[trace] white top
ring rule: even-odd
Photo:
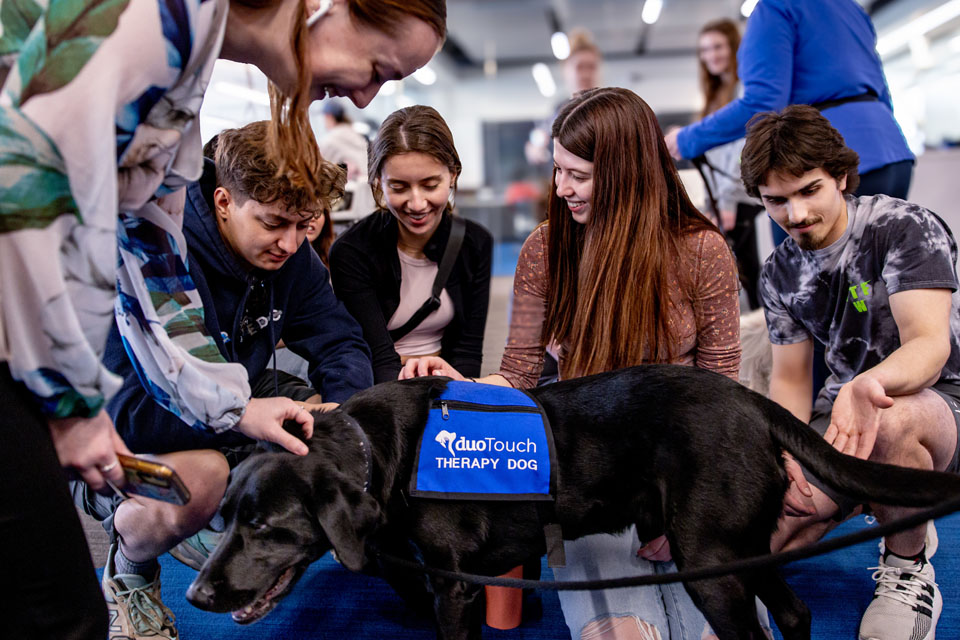
[[[393,330],[403,326],[430,296],[434,280],[438,271],[438,264],[426,258],[415,258],[398,249],[401,269],[400,303],[387,325],[388,330]],[[444,288],[440,294],[441,306],[429,315],[415,328],[396,342],[394,346],[400,356],[412,356],[438,353],[441,349],[441,341],[444,330],[454,317],[454,309],[452,300]]]

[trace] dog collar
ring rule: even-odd
[[[364,492],[368,492],[372,478],[372,448],[368,436],[357,421],[351,416],[342,410],[338,410],[341,416],[359,435],[359,445],[364,457],[365,465],[365,477]]]

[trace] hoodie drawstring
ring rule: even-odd
[[[280,396],[279,389],[277,367],[277,359],[276,340],[274,330],[274,315],[273,311],[274,299],[274,288],[270,286],[268,314],[268,322],[270,334],[270,340],[272,347],[272,357],[274,385],[275,396]]]

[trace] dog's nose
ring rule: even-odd
[[[212,606],[214,597],[214,587],[206,581],[202,581],[198,578],[193,581],[187,590],[186,597],[191,604],[201,609],[208,609]]]

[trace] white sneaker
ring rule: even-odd
[[[931,564],[922,556],[915,562],[891,555],[886,558],[881,556],[878,567],[874,567],[873,579],[877,582],[873,600],[862,617],[859,633],[860,640],[934,640],[936,624],[940,615],[943,603],[941,594],[935,581],[935,573]]]

